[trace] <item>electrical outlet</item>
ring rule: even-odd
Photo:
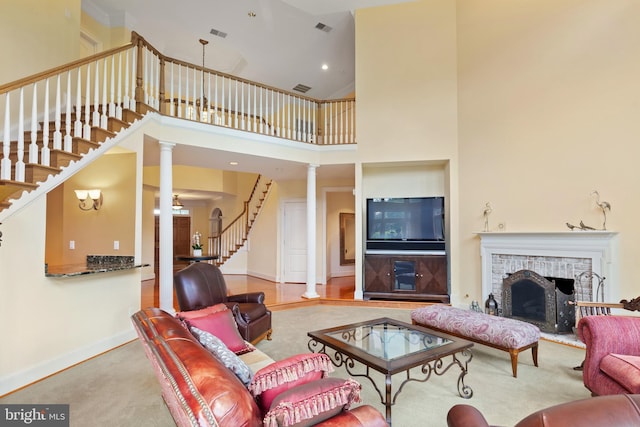
[[[69,249],[74,250],[75,248],[75,242],[74,240],[70,240],[69,245]]]
[[[114,250],[119,250],[119,241],[115,240],[114,243],[114,247],[113,245]]]

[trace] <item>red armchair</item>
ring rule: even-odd
[[[620,316],[589,316],[579,319],[577,330],[578,336],[586,345],[586,354],[583,371],[583,381],[585,386],[595,395],[628,394],[640,394],[640,317]]]

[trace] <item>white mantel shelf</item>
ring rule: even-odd
[[[487,296],[491,288],[492,258],[494,254],[503,254],[533,256],[588,258],[592,260],[592,272],[607,277],[609,301],[619,299],[618,275],[617,232],[604,230],[572,231],[544,232],[533,231],[529,232],[508,231],[500,232],[480,232],[476,233],[480,238],[480,249],[482,260],[482,286],[483,296]]]

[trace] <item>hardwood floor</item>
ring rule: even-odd
[[[400,308],[413,308],[423,306],[430,303],[418,302],[390,301],[370,301],[354,300],[353,296],[355,289],[355,277],[353,276],[335,278],[328,281],[327,285],[316,285],[316,292],[320,295],[320,299],[306,299],[301,296],[306,290],[306,284],[298,283],[277,283],[247,275],[224,275],[229,294],[236,294],[261,291],[265,293],[265,303],[272,311],[314,304],[351,305],[364,305]],[[141,303],[141,308],[150,307],[159,307],[159,295],[157,279],[142,282],[141,290],[142,294]],[[174,296],[174,309],[178,312],[177,302]]]

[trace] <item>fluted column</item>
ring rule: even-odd
[[[163,142],[159,142],[160,146],[160,195],[159,206],[160,210],[159,225],[159,290],[160,296],[159,298],[160,308],[170,313],[174,314],[173,301],[173,225],[172,202],[172,151],[175,146],[175,143]]]
[[[316,290],[316,169],[319,165],[309,164],[307,172],[307,269],[306,292],[301,296],[305,298],[320,298]]]

